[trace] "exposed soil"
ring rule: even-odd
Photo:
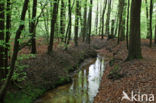
[[[99,87],[99,92],[95,98],[94,103],[132,103],[131,101],[125,100],[121,101],[122,97],[122,92],[124,91],[130,96],[132,91],[134,91],[136,93],[140,92],[140,96],[142,94],[156,94],[156,45],[152,45],[154,46],[151,48],[148,47],[149,40],[142,40],[142,49],[143,59],[130,61],[125,61],[128,54],[128,52],[126,48],[126,44],[125,42],[121,42],[118,46],[116,40],[111,40],[107,42],[104,48],[100,50],[97,51],[104,56],[105,56],[106,60],[114,60],[113,66],[110,66],[108,63],[106,69],[103,76],[100,88]],[[120,70],[119,73],[123,75],[123,77],[122,78],[114,79],[108,79],[108,76],[110,73],[115,67],[116,66],[118,66]],[[136,103],[141,103],[139,102],[133,102]],[[152,103],[156,103],[154,102],[149,102]]]

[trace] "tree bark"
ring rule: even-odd
[[[79,23],[79,0],[76,0],[76,7],[75,12],[76,10],[75,21],[75,33],[74,38],[75,46],[78,46],[78,35],[79,27],[78,29]]]
[[[30,23],[30,32],[32,36],[31,40],[32,38],[32,44],[31,53],[36,54],[37,50],[36,49],[36,27],[35,22],[37,10],[37,0],[33,0],[33,4],[32,13],[32,19]]]
[[[156,23],[155,26],[155,37],[154,42],[156,45]]]
[[[87,39],[86,41],[89,45],[90,43],[90,38],[91,34],[92,22],[92,8],[93,2],[94,1],[90,0],[90,4],[88,16],[88,30]]]
[[[97,0],[97,4],[96,15],[95,21],[96,27],[96,36],[98,33],[98,24],[99,12],[99,3],[98,5],[99,1]]]
[[[65,9],[66,9],[65,5],[64,0],[61,0],[61,6],[60,19],[60,26],[61,40],[63,41],[65,30],[65,25],[66,27],[65,22],[66,17],[64,16],[66,16]]]
[[[131,18],[130,22],[131,20],[130,25],[130,36],[129,45],[128,56],[127,60],[140,59],[142,58],[141,47],[141,43],[140,28],[140,22],[141,6],[141,1],[143,0],[132,0],[131,9],[131,16],[130,20]]]
[[[106,20],[106,36],[107,34],[109,39],[110,36],[110,28],[109,27],[110,23],[109,25],[110,20],[111,8],[111,4],[112,0],[107,0],[109,1],[108,4],[107,19]]]
[[[54,8],[52,4],[51,3],[51,7],[53,7],[53,11],[51,17],[52,18],[51,21],[51,29],[50,40],[48,48],[48,53],[49,53],[53,52],[53,48],[54,36],[55,30],[55,26],[57,19],[58,10],[59,0],[54,0]]]
[[[107,0],[105,0],[104,4],[105,4],[103,9],[102,18],[102,30],[101,39],[103,39],[104,35],[104,18],[107,5]]]
[[[128,4],[127,7],[128,5],[127,10],[127,25],[126,36],[126,40],[127,50],[128,48],[128,44],[129,46],[128,41],[129,37],[128,39],[129,33],[129,12],[130,0],[128,0]]]
[[[118,28],[119,26],[118,33],[118,45],[119,43],[119,42],[124,40],[124,34],[125,36],[124,31],[125,26],[124,28],[125,24],[124,26],[125,22],[125,19],[123,18],[124,14],[124,10],[125,0],[119,0],[119,10],[118,14],[119,20],[119,24]]]
[[[72,17],[71,4],[71,0],[68,0],[68,9],[69,21],[69,32],[67,29],[68,33],[68,39],[66,44],[69,45],[69,44],[71,37],[71,31],[72,21]]]
[[[5,33],[4,35],[5,23],[5,14],[4,16],[5,9],[4,11],[5,1],[3,0],[1,1],[0,2],[0,42],[1,40],[0,49],[0,78],[4,78],[5,76],[5,72],[4,68],[5,64],[4,65],[5,61],[5,56],[4,54],[5,50],[4,52],[5,48],[4,47],[5,43],[4,45],[5,42],[4,37]]]
[[[9,43],[10,37],[11,32],[10,34],[11,22],[11,1],[9,0],[7,0],[7,7],[6,20],[6,32],[5,45],[6,43],[5,52],[5,74],[8,74],[8,68],[7,70],[8,64],[9,53],[8,52],[10,47]]]
[[[147,34],[146,38],[149,39],[150,37],[150,30],[149,17],[148,4],[147,0],[145,0],[146,8],[146,16],[147,28]]]
[[[86,28],[87,24],[87,0],[85,0],[84,15],[83,16],[84,21],[83,24],[83,32],[82,34],[83,40],[82,40],[84,43],[86,35],[86,30],[87,26]]]
[[[153,0],[150,0],[150,28],[149,26],[150,30],[150,45],[148,46],[152,47],[152,20],[153,8]]]

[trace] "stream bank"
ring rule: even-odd
[[[84,43],[79,44],[79,46],[77,47],[70,47],[67,51],[61,50],[63,49],[58,49],[54,51],[53,55],[42,54],[35,56],[37,57],[27,59],[20,62],[22,64],[30,66],[24,69],[24,70],[27,74],[27,78],[23,81],[22,82],[18,82],[17,85],[14,85],[13,88],[9,88],[9,90],[5,99],[5,103],[31,103],[44,93],[48,90],[58,87],[60,85],[62,85],[71,82],[71,73],[76,70],[83,61],[84,60],[88,58],[95,58],[97,55],[95,48],[96,49],[102,48],[105,42],[105,40],[101,41],[99,39],[93,40],[91,45],[90,46],[90,47]],[[24,88],[20,88],[20,84],[22,87]]]
[[[126,61],[125,61],[127,57],[128,53],[126,46],[126,42],[124,41],[117,45],[117,40],[111,40],[105,43],[108,44],[102,49],[97,51],[106,58],[107,58],[112,61],[106,66],[106,69],[102,78],[102,81],[100,86],[99,91],[96,97],[95,98],[94,103],[130,103],[130,101],[126,100],[126,99],[122,101],[123,91],[129,95],[130,96],[132,92],[132,91],[136,94],[140,93],[140,95],[145,94],[156,94],[156,87],[155,89],[156,83],[156,45],[152,45],[154,46],[151,48],[148,47],[148,40],[142,40],[142,49],[143,59],[138,60]],[[149,103],[155,103],[155,101],[153,101]],[[144,101],[142,102],[146,102],[144,97]]]
[[[93,103],[94,98],[96,95],[98,91],[100,85],[101,79],[102,75],[103,77],[103,72],[105,68],[105,63],[104,58],[99,55],[98,55],[96,59],[89,59],[89,60],[84,62],[79,68],[79,70],[74,73],[72,77],[72,83],[70,83],[63,85],[51,90],[46,92],[43,96],[35,101],[35,103]]]

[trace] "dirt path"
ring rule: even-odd
[[[154,45],[152,49],[147,46],[148,42],[147,40],[142,40],[142,49],[143,59],[141,60],[135,60],[127,62],[123,62],[126,58],[128,53],[127,52],[125,43],[123,42],[119,45],[115,47],[116,41],[109,41],[104,49],[99,50],[99,53],[109,59],[112,59],[114,54],[115,61],[113,66],[112,67],[108,65],[107,66],[104,74],[103,77],[99,91],[99,92],[95,98],[94,103],[141,103],[139,102],[139,95],[141,101],[141,95],[143,94],[147,94],[147,98],[145,97],[142,99],[143,103],[146,101],[149,101],[150,94],[156,94],[156,45]],[[119,73],[124,75],[124,77],[117,80],[114,80],[108,79],[108,76],[110,72],[111,71],[116,67],[114,66],[118,66],[120,69]],[[132,90],[137,96],[136,97],[137,101],[130,102],[130,101],[123,99],[125,100],[121,101],[123,93],[123,91],[129,95],[127,96],[131,97]],[[156,99],[155,102],[150,102],[151,103],[156,103]],[[149,103],[149,102],[145,102],[147,103]],[[115,48],[112,47],[114,46]]]

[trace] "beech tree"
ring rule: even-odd
[[[150,31],[150,47],[152,47],[152,20],[153,8],[153,0],[150,0],[150,27],[149,25]]]
[[[78,39],[79,27],[78,29],[79,25],[79,15],[80,17],[79,13],[80,15],[79,11],[80,7],[79,4],[79,0],[76,0],[76,6],[75,13],[76,11],[75,20],[75,33],[74,38],[75,46],[78,46]]]
[[[128,55],[127,60],[140,59],[142,58],[141,47],[141,43],[140,28],[140,21],[141,5],[141,1],[143,0],[132,0],[131,7],[131,13],[130,22],[131,20],[130,27],[130,37],[129,44]]]
[[[58,10],[59,0],[54,0],[54,7],[52,3],[51,2],[51,7],[53,7],[53,11],[50,13],[52,14],[51,17],[51,27],[50,40],[48,48],[48,53],[51,53],[53,50],[54,36],[55,30],[55,26],[57,19]]]
[[[36,27],[35,23],[37,8],[37,0],[33,0],[33,4],[32,13],[32,19],[30,25],[30,32],[32,36],[31,40],[32,46],[32,48],[31,53],[36,54],[37,50],[36,49]]]
[[[109,29],[110,26],[109,21],[110,23],[110,18],[111,10],[111,6],[112,0],[108,0],[108,9],[107,13],[106,26],[106,33],[104,34],[108,35],[108,38],[110,38],[110,27]]]
[[[5,12],[4,8],[5,4],[4,0],[1,0],[0,3],[0,78],[4,78],[5,76],[4,65],[5,67],[4,62],[5,64],[4,60],[5,62],[4,55],[4,49],[5,51],[4,45],[5,41],[4,43],[4,36],[5,22],[5,17],[4,13],[5,15],[4,11]]]
[[[104,8],[103,8],[102,18],[101,19],[102,19],[102,32],[101,33],[102,36],[101,36],[101,39],[103,39],[103,36],[104,36],[104,16],[105,16],[106,6],[107,6],[107,0],[105,0],[105,2],[104,2]],[[107,17],[108,19],[107,20],[109,20],[109,18]],[[107,23],[110,21],[107,21]],[[107,26],[109,26],[108,23]],[[109,4],[108,5],[109,5]],[[109,9],[110,9],[110,8]],[[108,11],[109,12],[109,11]],[[109,16],[109,15],[108,16]]]

